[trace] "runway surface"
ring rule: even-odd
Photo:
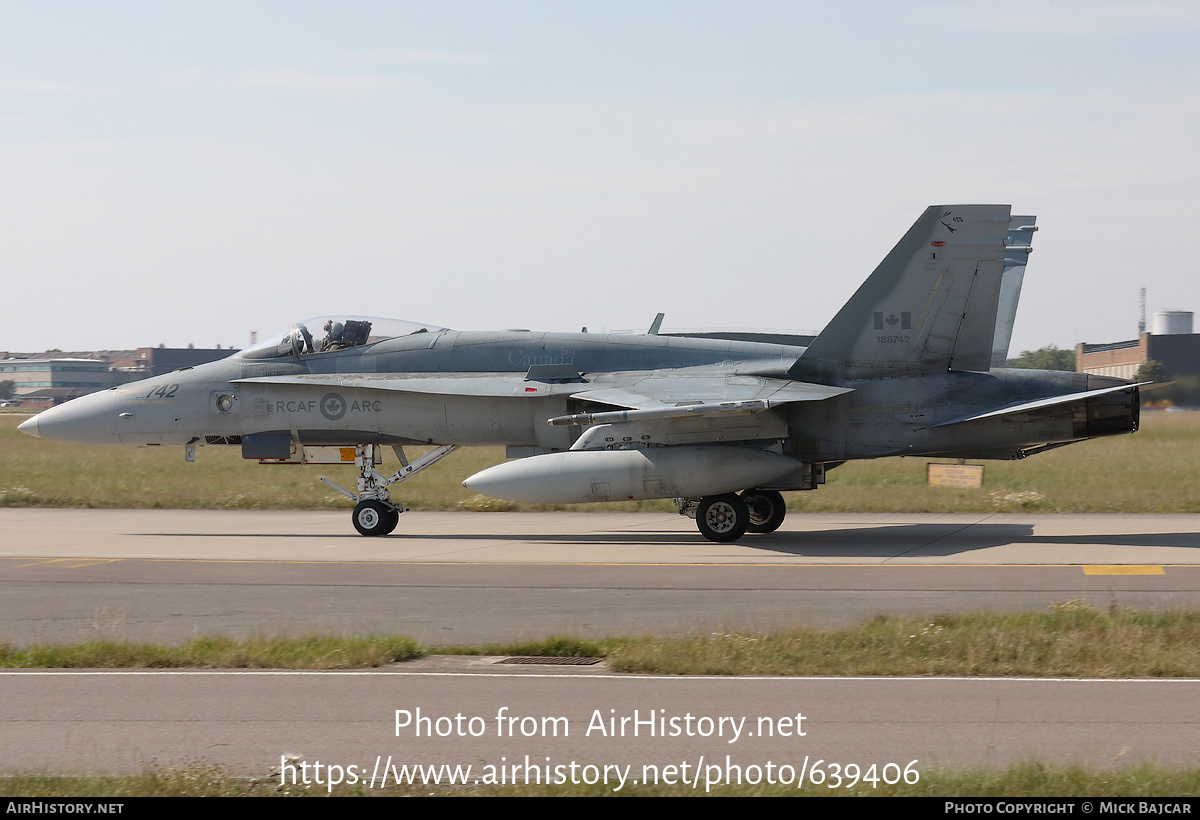
[[[520,563],[821,564],[943,563],[985,565],[1142,563],[1147,564],[1200,564],[1200,514],[792,514],[777,533],[747,536],[734,545],[704,541],[690,519],[669,513],[406,513],[393,536],[366,539],[354,533],[347,512],[138,510],[0,508],[1,555],[28,557],[178,558],[379,562]]]
[[[395,536],[366,539],[352,532],[344,513],[4,509],[0,511],[0,629],[11,642],[70,641],[99,636],[177,643],[199,634],[402,632],[431,645],[496,642],[558,634],[598,637],[626,633],[775,628],[799,624],[838,624],[886,613],[907,614],[1039,608],[1078,597],[1098,607],[1179,608],[1200,606],[1200,515],[793,515],[782,531],[728,545],[704,541],[689,520],[666,514],[572,514],[406,513]]]
[[[781,532],[723,546],[702,540],[689,520],[662,514],[405,514],[395,536],[371,540],[353,534],[345,513],[48,510],[0,509],[0,634],[10,643],[62,642],[99,637],[177,642],[201,634],[404,632],[428,644],[480,643],[547,636],[745,630],[854,621],[877,614],[1030,609],[1079,598],[1099,607],[1180,608],[1200,606],[1200,515],[792,515]],[[207,759],[247,774],[263,774],[286,753],[303,761],[366,768],[393,755],[393,763],[503,765],[607,764],[702,769],[702,762],[763,767],[892,763],[929,772],[938,765],[998,765],[1029,758],[1105,766],[1144,760],[1191,765],[1200,751],[1200,681],[777,680],[648,678],[583,671],[504,672],[489,661],[424,661],[362,674],[20,672],[0,674],[0,771],[139,771],[154,759],[169,765]],[[593,717],[646,715],[661,708],[661,715],[745,718],[748,726],[805,713],[811,734],[768,737],[607,737],[585,731]],[[419,708],[427,715],[487,720],[480,737],[397,737],[394,712]],[[492,721],[502,706],[524,717],[568,717],[570,737],[500,737]]]

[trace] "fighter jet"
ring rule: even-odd
[[[331,484],[354,502],[353,526],[367,537],[391,534],[405,508],[389,490],[462,445],[506,445],[509,461],[482,471],[463,483],[478,493],[520,502],[559,503],[668,498],[713,542],[777,530],[786,513],[782,491],[816,491],[831,470],[850,460],[898,456],[1014,460],[1080,440],[1137,430],[1139,409],[1138,385],[1119,378],[1002,368],[1035,219],[1011,215],[1008,205],[930,206],[816,339],[780,339],[778,334],[706,334],[702,337],[659,334],[660,314],[647,334],[548,333],[523,331],[457,331],[433,325],[342,315],[306,320],[226,359],[102,391],[45,411],[18,427],[30,435],[85,444],[180,445],[192,461],[197,445],[240,446],[244,457],[264,462],[355,463],[359,472],[356,493]],[[384,448],[393,447],[401,467],[389,476],[378,471]],[[433,445],[433,449],[410,463],[403,447]]]

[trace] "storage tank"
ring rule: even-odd
[[[1193,334],[1193,313],[1189,311],[1161,311],[1153,313],[1153,335],[1170,335]]]

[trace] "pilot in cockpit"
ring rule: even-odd
[[[327,321],[324,326],[325,335],[321,345],[321,351],[327,351],[341,347],[344,343],[345,326],[340,322],[331,319]]]

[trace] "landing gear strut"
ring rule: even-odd
[[[357,503],[351,517],[355,528],[363,536],[383,536],[391,533],[397,526],[400,514],[407,510],[403,505],[390,499],[389,486],[403,481],[435,463],[456,449],[460,445],[444,445],[436,448],[410,464],[401,447],[392,448],[403,466],[390,477],[385,477],[374,469],[377,445],[357,445],[355,463],[360,471],[357,494],[353,494],[322,476],[321,480]]]

